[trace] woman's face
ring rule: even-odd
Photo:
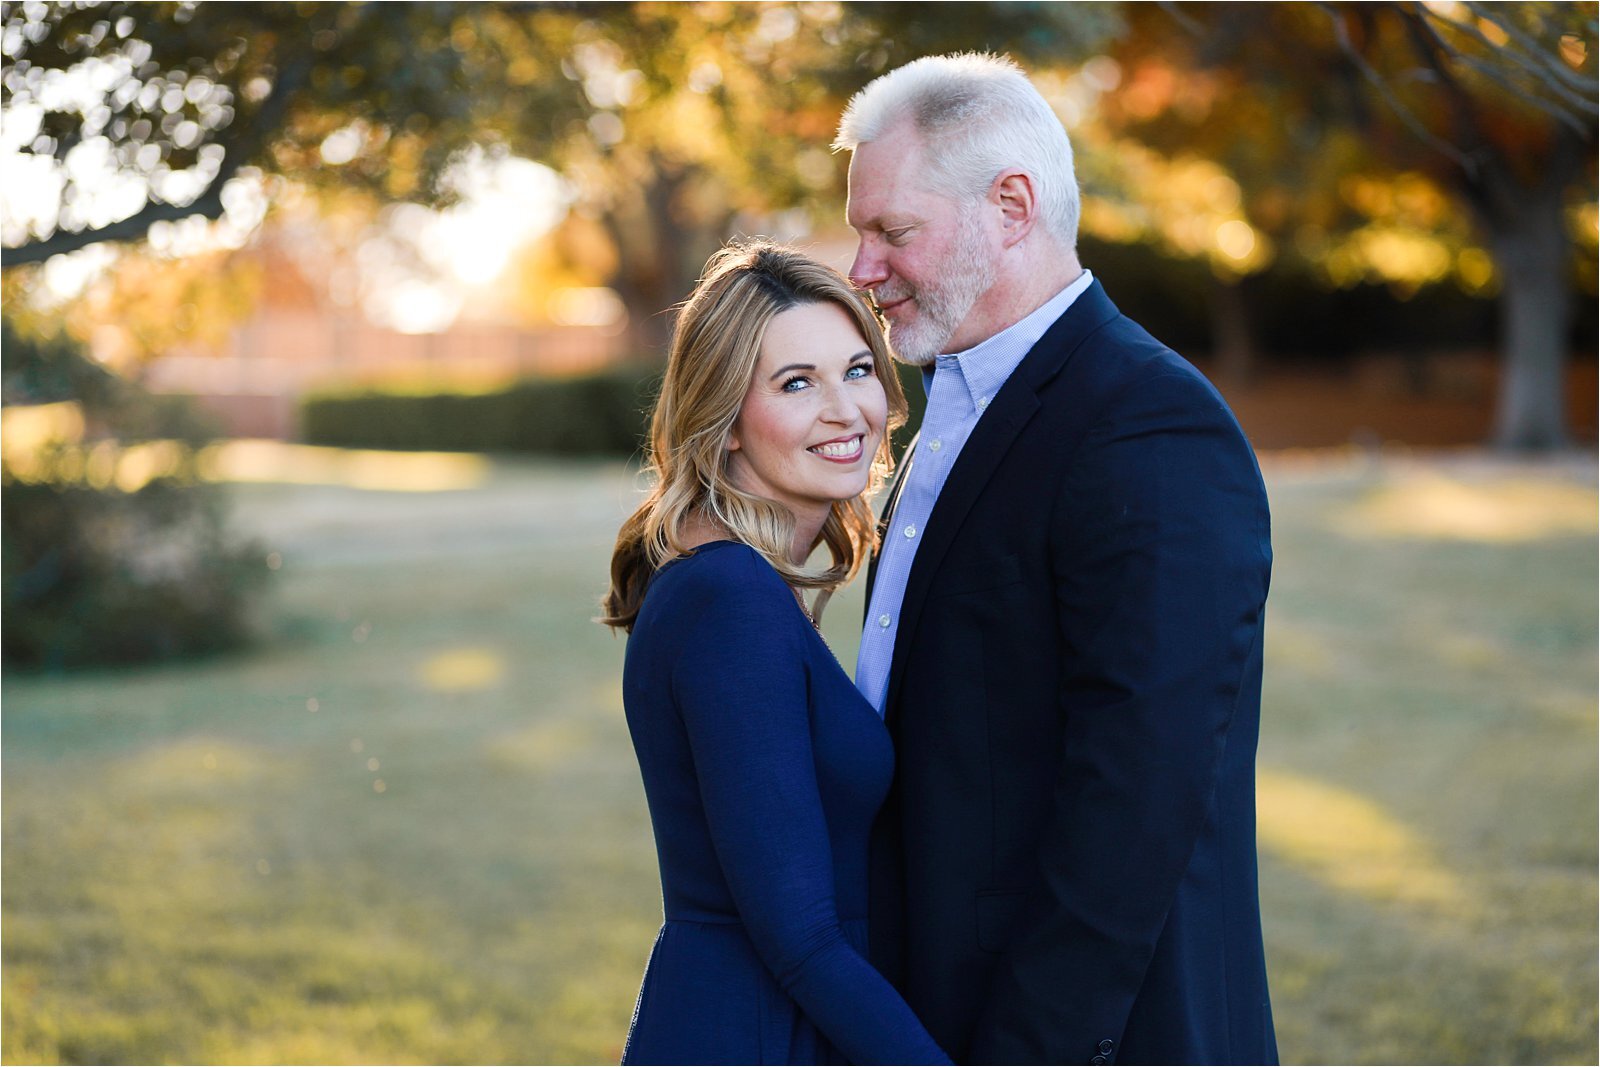
[[[768,324],[753,377],[728,442],[730,480],[742,491],[786,505],[801,522],[824,519],[832,502],[857,496],[864,491],[887,421],[887,400],[869,347],[848,312],[832,302],[798,305],[776,315]]]

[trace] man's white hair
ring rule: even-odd
[[[1015,62],[1004,56],[979,52],[923,57],[879,77],[855,94],[842,116],[833,149],[852,150],[885,135],[905,121],[911,121],[922,139],[931,189],[954,200],[969,201],[986,196],[996,176],[1007,168],[1019,168],[1033,177],[1045,228],[1068,248],[1075,248],[1079,215],[1079,196],[1070,141],[1058,117]]]

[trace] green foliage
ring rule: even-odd
[[[33,262],[101,239],[139,239],[154,221],[222,214],[222,186],[247,165],[318,187],[352,189],[385,199],[435,199],[448,194],[438,180],[454,155],[471,144],[473,95],[465,81],[462,56],[451,40],[453,5],[438,3],[378,4],[120,2],[112,4],[6,4],[0,104],[18,128],[23,153],[53,159],[64,183],[59,210],[6,237],[21,246],[8,257],[10,265]],[[129,218],[108,224],[92,218],[84,208],[111,176],[145,190],[145,205]],[[109,150],[103,165],[65,167],[66,155],[89,140]],[[322,150],[326,137],[338,130],[348,131],[331,167]],[[48,88],[69,71],[78,89],[64,94]]]
[[[72,485],[46,485],[7,481],[3,484],[5,605],[4,647],[7,665],[58,670],[99,663],[130,663],[217,651],[241,645],[249,635],[245,593],[266,573],[261,553],[232,544],[225,535],[217,489],[160,478],[131,493]]]
[[[643,447],[657,377],[640,370],[625,370],[564,379],[527,379],[497,391],[472,393],[410,390],[312,394],[301,403],[301,436],[307,443],[332,446],[419,451],[468,451],[562,455],[631,455]]]
[[[895,4],[696,4],[644,2],[611,4],[18,4],[7,7],[0,98],[25,153],[52,160],[65,188],[58,210],[7,228],[10,266],[103,240],[140,239],[156,220],[222,214],[221,188],[245,166],[289,181],[267,183],[267,196],[307,187],[342,202],[446,201],[449,165],[473,147],[538,160],[563,173],[577,219],[594,240],[568,242],[566,267],[621,294],[642,352],[664,347],[665,321],[657,313],[685,296],[709,254],[733,233],[774,227],[783,238],[839,211],[845,162],[827,150],[842,106],[869,78],[927,51],[994,46],[1053,63],[1084,57],[1122,24],[1110,3],[953,5],[912,21]],[[86,217],[87,192],[112,173],[149,191],[143,210],[109,225]],[[65,166],[66,153],[90,138],[110,149],[105,169]],[[46,87],[68,71],[86,87],[68,98]]]
[[[3,331],[5,416],[10,425],[0,469],[0,527],[3,531],[4,654],[7,666],[58,670],[92,664],[138,662],[215,651],[240,645],[248,636],[248,595],[267,574],[260,549],[234,540],[226,528],[222,490],[200,478],[198,450],[208,437],[206,427],[173,398],[154,398],[86,360],[74,346],[58,338],[35,342],[4,326]]]

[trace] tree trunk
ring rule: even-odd
[[[1220,384],[1243,385],[1254,375],[1256,360],[1256,346],[1243,279],[1223,279],[1214,274],[1208,302],[1214,371]]]
[[[1543,197],[1551,203],[1531,205],[1492,234],[1495,258],[1501,274],[1500,316],[1502,373],[1493,433],[1494,445],[1507,450],[1542,451],[1558,449],[1568,445],[1565,402],[1566,333],[1572,304],[1560,192]]]
[[[1582,145],[1573,135],[1563,133],[1539,181],[1531,185],[1514,182],[1502,164],[1486,167],[1486,196],[1478,200],[1501,283],[1499,303],[1501,377],[1492,435],[1493,445],[1504,450],[1533,452],[1558,450],[1570,444],[1566,416],[1565,379],[1568,329],[1573,305],[1569,262],[1570,250],[1564,215],[1566,187],[1578,168]]]
[[[673,309],[687,298],[707,258],[721,242],[732,214],[727,210],[708,218],[697,215],[681,202],[681,193],[695,177],[693,171],[649,156],[638,177],[601,220],[618,251],[619,268],[610,283],[629,311],[629,357],[648,365],[664,364],[675,316]]]

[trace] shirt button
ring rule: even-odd
[[[980,412],[986,409],[990,399],[986,397],[981,397],[976,402],[976,407]]]
[[[878,622],[881,628],[888,628],[892,622],[890,614],[884,614],[879,617]]]
[[[916,527],[913,525],[909,525],[904,528],[903,533],[906,538],[910,539],[915,537],[917,533]]]
[[[939,439],[934,439],[929,442],[929,449],[934,452],[938,452],[943,445]]]

